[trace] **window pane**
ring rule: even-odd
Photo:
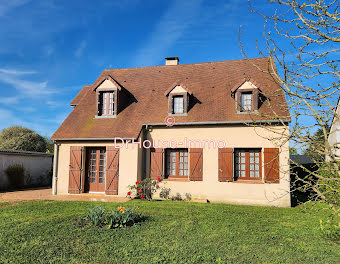
[[[252,99],[252,94],[250,93],[242,93],[241,96],[241,106],[242,110],[247,111],[251,111]]]
[[[173,109],[174,113],[183,113],[183,96],[175,96],[173,99]]]

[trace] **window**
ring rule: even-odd
[[[100,92],[100,103],[101,107],[100,111],[101,115],[107,116],[108,115],[114,115],[114,92],[112,91],[108,92]]]
[[[252,93],[250,92],[243,92],[245,93],[241,93],[241,111],[251,111],[252,109]]]
[[[174,96],[173,99],[173,113],[176,114],[180,114],[184,113],[184,101],[183,96]]]
[[[235,180],[240,179],[253,179],[251,180],[261,179],[261,151],[258,149],[237,149],[239,150],[235,150]]]
[[[167,178],[187,178],[188,176],[188,151],[185,149],[170,149],[166,150],[166,174]]]

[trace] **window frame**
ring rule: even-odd
[[[188,93],[186,92],[172,93],[170,92],[168,96],[168,114],[171,115],[175,116],[177,115],[182,116],[187,114],[188,110],[188,99],[189,101]],[[174,98],[181,96],[183,97],[183,112],[181,113],[175,113],[174,110]]]
[[[189,179],[189,150],[185,148],[175,148],[177,149],[167,148],[169,149],[165,149],[165,179]],[[171,174],[169,174],[169,164],[170,166],[170,172],[172,169],[171,164],[175,163],[175,175]],[[180,166],[180,160],[181,154],[179,153],[184,153],[186,154],[182,156],[183,158],[183,168],[181,170]],[[174,163],[170,158],[170,163],[169,161],[169,157],[170,153],[175,153],[175,161]],[[183,175],[180,175],[180,170],[184,171],[183,172]],[[184,161],[186,157],[186,170],[185,168],[185,163]],[[186,171],[186,176],[185,173],[184,173]]]
[[[236,107],[237,111],[239,114],[256,112],[258,110],[259,104],[259,92],[260,92],[258,88],[253,88],[249,89],[238,89],[236,92],[235,100],[236,102]],[[251,110],[244,110],[242,104],[242,94],[244,94],[245,93],[251,93]]]
[[[241,92],[240,95],[240,111],[243,112],[249,112],[253,111],[253,100],[254,100],[253,96],[253,92],[252,91],[249,91],[245,92]],[[246,100],[251,102],[250,103],[250,104],[245,105],[243,100],[244,96],[247,96],[245,95],[250,95],[250,100],[248,99]],[[251,109],[246,109],[245,106],[249,107]]]
[[[234,171],[233,175],[234,181],[262,181],[262,168],[263,170],[262,161],[262,152],[263,152],[261,148],[235,148],[234,151],[234,161],[233,159],[234,167]],[[256,172],[256,170],[250,170],[250,152],[255,152],[259,153],[259,161],[257,165],[254,161],[254,166],[258,165],[259,167],[258,171],[260,176],[256,177],[250,177],[250,171],[252,171]],[[246,153],[245,154],[245,171],[244,169],[246,177],[245,175],[244,177],[237,175],[238,171],[240,172],[242,170],[238,170],[238,165],[237,159],[238,159],[237,155],[242,152]],[[255,155],[254,158],[255,160]]]
[[[117,113],[118,105],[118,89],[108,88],[99,88],[96,90],[97,110],[97,115],[94,117],[99,118],[112,118],[116,117]],[[113,103],[112,114],[104,114],[103,111],[103,101],[102,101],[104,96],[102,95],[105,93],[109,93],[107,94],[113,93]],[[109,107],[107,104],[110,101],[110,99],[108,95],[106,105],[107,105],[107,109],[109,112]]]
[[[182,95],[176,95],[174,96],[173,97],[173,114],[183,114],[184,112],[184,96]],[[176,109],[175,104],[176,98],[181,98],[182,111],[180,112],[176,112]]]

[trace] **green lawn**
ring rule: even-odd
[[[297,208],[278,208],[241,206],[221,204],[209,204],[159,201],[155,202],[133,201],[123,204],[129,206],[137,205],[144,214],[149,215],[152,219],[137,226],[116,230],[101,229],[94,227],[75,227],[72,222],[84,215],[89,207],[94,203],[88,202],[37,201],[14,204],[0,204],[0,263],[340,263],[340,244],[322,237],[318,230],[320,216],[313,216]],[[117,205],[110,203],[95,203],[111,208]]]

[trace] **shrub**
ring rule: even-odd
[[[11,187],[22,187],[24,184],[24,179],[25,169],[23,165],[21,164],[15,164],[7,167],[7,168],[5,171],[6,174]]]
[[[338,171],[334,170],[334,166],[335,165],[330,162],[324,162],[320,168],[319,167],[318,173],[320,176],[315,185],[313,186],[317,186],[319,190],[325,198],[328,203],[333,205],[340,206],[340,175]],[[338,162],[338,166],[340,166],[340,162]]]
[[[160,196],[162,199],[168,200],[170,199],[170,195],[171,189],[169,188],[165,188],[165,187],[161,189]]]
[[[162,188],[160,194],[160,198],[167,200],[180,201],[189,201],[193,198],[192,197],[190,193],[186,193],[184,194],[185,198],[183,199],[182,195],[180,193],[176,193],[176,195],[171,196],[170,193],[171,193],[171,189],[169,188]]]
[[[176,195],[172,196],[171,199],[171,200],[176,201],[183,201],[181,194],[177,192]]]
[[[146,217],[139,213],[135,207],[133,208],[119,206],[111,211],[107,213],[104,208],[100,206],[96,206],[89,209],[87,215],[83,218],[74,222],[78,226],[82,227],[88,224],[99,227],[108,227],[109,229],[116,228],[131,226],[146,219]]]
[[[119,228],[128,226],[132,226],[136,223],[140,222],[144,220],[144,217],[138,212],[137,212],[135,208],[119,207],[118,207],[114,209],[106,216],[106,222],[108,226],[109,229],[114,228]]]
[[[105,218],[105,210],[104,208],[100,206],[96,206],[89,209],[86,217],[86,221],[87,219],[92,225],[96,226],[100,226],[104,224]]]
[[[338,240],[340,239],[340,222],[336,223],[335,221],[328,220],[324,222],[321,219],[320,221],[320,230],[323,235],[331,239]]]
[[[128,197],[133,197],[139,199],[153,200],[152,199],[152,197],[156,190],[160,188],[158,184],[162,182],[162,178],[158,178],[157,180],[153,180],[149,178],[147,178],[140,181],[137,181],[135,185],[128,185],[129,191],[127,194]]]
[[[193,196],[189,193],[185,193],[185,200],[187,201],[191,201],[192,197]]]

